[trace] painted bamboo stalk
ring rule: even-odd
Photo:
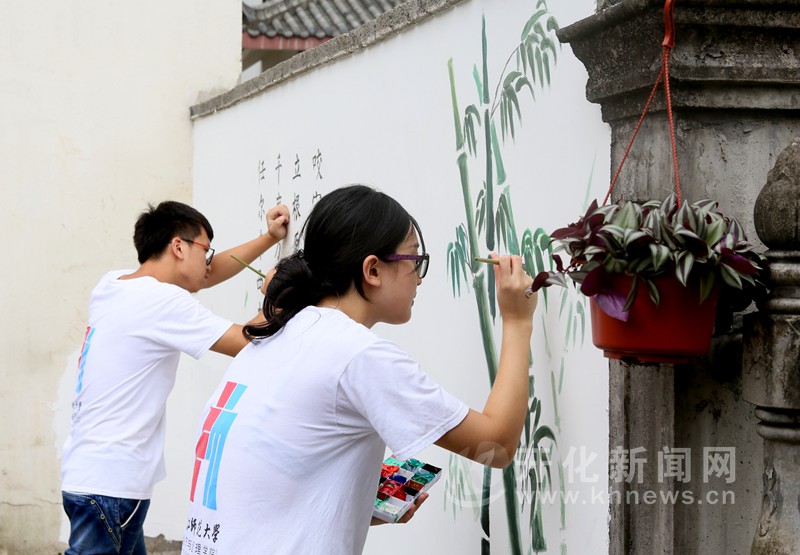
[[[449,59],[448,66],[458,155],[457,164],[459,168],[467,225],[470,252],[469,261],[473,276],[473,287],[478,308],[479,320],[490,383],[493,386],[497,369],[497,357],[486,284],[484,278],[484,269],[474,260],[478,255],[478,236],[472,211],[473,203],[470,187],[466,148],[463,134],[461,130],[460,116],[454,78],[452,59]],[[516,475],[514,466],[510,465],[503,472],[504,495],[508,520],[511,551],[512,555],[521,555],[521,551],[516,490]],[[490,521],[489,516],[491,493],[491,471],[485,471],[482,490],[481,523],[484,533],[481,550],[485,554],[490,553]],[[491,137],[487,134],[489,147],[486,158],[491,161]],[[491,205],[487,205],[487,212],[493,212]],[[487,223],[487,229],[494,229],[493,220],[491,226]],[[487,175],[492,175],[490,165]],[[486,189],[492,188],[490,182]],[[485,41],[485,23],[484,25],[484,43]]]

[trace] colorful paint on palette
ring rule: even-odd
[[[390,523],[397,522],[417,499],[419,495],[429,489],[441,476],[442,470],[432,465],[413,459],[402,461],[390,456],[383,463],[373,512],[373,516]]]

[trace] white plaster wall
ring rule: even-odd
[[[69,422],[75,358],[83,336],[89,292],[103,272],[116,267],[135,267],[136,258],[131,239],[134,220],[147,203],[172,198],[191,202],[192,152],[189,106],[234,86],[239,76],[241,3],[233,0],[65,2],[46,0],[39,2],[0,2],[0,180],[2,187],[0,234],[3,240],[0,340],[0,404],[3,414],[0,437],[0,554],[53,553],[63,550],[64,520],[60,497],[59,455]],[[149,536],[162,533],[156,521],[147,531]]]
[[[477,97],[471,69],[481,61],[481,16],[486,16],[492,88],[528,17],[536,10],[534,2],[470,0],[435,18],[354,55],[276,86],[253,98],[196,121],[194,134],[195,204],[215,225],[215,246],[222,249],[257,235],[262,227],[259,218],[262,197],[267,208],[280,198],[290,206],[297,193],[301,220],[292,224],[292,235],[309,211],[315,195],[352,181],[370,184],[396,197],[420,222],[432,261],[428,275],[419,290],[411,323],[399,327],[379,326],[375,330],[399,343],[421,362],[423,368],[449,390],[480,410],[489,391],[474,298],[469,294],[454,299],[446,273],[446,250],[456,227],[465,220],[457,165],[447,61],[452,56],[461,111]],[[556,456],[565,473],[582,470],[597,482],[580,481],[577,475],[565,488],[580,495],[567,508],[563,527],[558,503],[544,506],[544,519],[547,553],[599,554],[607,552],[607,505],[593,494],[607,491],[607,363],[591,344],[588,320],[584,346],[565,352],[561,340],[565,324],[552,298],[549,310],[540,307],[533,345],[535,384],[543,406],[543,421],[555,429],[559,444]],[[536,89],[537,101],[522,100],[523,119],[515,140],[503,148],[518,230],[542,228],[551,231],[576,219],[583,208],[590,179],[589,199],[603,195],[608,184],[608,129],[600,120],[599,108],[584,101],[584,69],[564,45],[549,90]],[[176,538],[181,537],[199,412],[229,361],[212,353],[200,363],[184,360],[176,389],[170,402],[169,479],[157,488],[153,504],[169,508],[163,526]],[[418,553],[479,553],[482,533],[471,506],[454,512],[443,479],[413,522],[404,526],[381,526],[370,531],[366,553],[379,553],[402,546]],[[240,322],[252,317],[261,299],[253,273],[245,272],[224,285],[199,294],[210,308]],[[508,553],[508,535],[499,472],[495,472],[492,508],[492,547],[494,553]],[[593,0],[552,0],[547,4],[563,26],[592,14]],[[418,457],[447,469],[450,454],[433,446]],[[482,165],[480,155],[470,166],[473,200],[480,188]],[[555,396],[561,421],[556,422],[552,388],[558,389],[561,354],[566,362],[562,388]],[[274,264],[278,253],[271,251],[255,264],[264,271]],[[469,465],[475,491],[481,491],[481,467]],[[527,512],[522,513],[521,532],[528,538]],[[300,177],[293,179],[295,160],[299,160]],[[280,178],[275,170],[280,155]]]

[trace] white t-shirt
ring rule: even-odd
[[[150,499],[154,484],[166,475],[163,457],[166,400],[174,384],[181,351],[199,359],[233,324],[211,313],[183,288],[147,277],[124,280],[116,279],[134,271],[120,270],[106,274],[91,293],[88,324],[77,370],[77,383],[72,408],[72,429],[64,447],[62,459],[62,490],[133,499]]]
[[[320,555],[362,553],[370,522],[386,445],[400,459],[410,458],[460,423],[470,409],[431,380],[397,345],[382,339],[338,310],[309,307],[299,312],[277,335],[248,346],[236,357],[204,412],[196,453],[189,514],[183,542],[183,554],[241,555],[254,553]]]

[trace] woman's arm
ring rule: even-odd
[[[494,267],[498,296],[498,303],[502,317],[502,341],[497,372],[494,384],[482,412],[470,410],[462,422],[442,436],[436,444],[455,453],[489,466],[500,468],[508,466],[512,461],[517,448],[528,408],[529,353],[532,330],[532,317],[537,304],[537,295],[526,292],[532,281],[522,268],[522,260],[517,256],[500,258],[500,264]]]

